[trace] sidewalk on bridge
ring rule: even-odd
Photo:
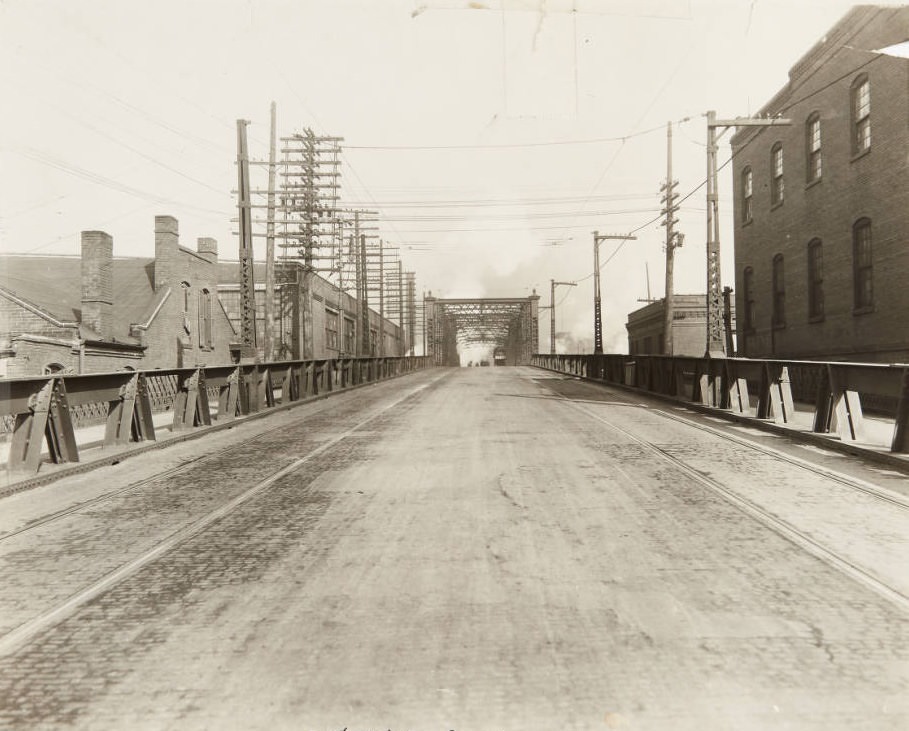
[[[667,400],[684,406],[703,414],[749,426],[802,441],[806,441],[818,447],[831,449],[907,471],[909,471],[909,455],[891,452],[895,426],[895,418],[863,413],[856,440],[842,439],[836,432],[818,433],[813,431],[814,405],[798,402],[794,404],[795,412],[786,424],[770,419],[757,419],[754,415],[756,404],[752,404],[751,415],[744,415],[695,403],[681,402],[671,398]]]
[[[772,419],[759,419],[755,417],[757,403],[753,395],[748,414],[740,414],[727,410],[616,383],[606,383],[597,379],[562,374],[594,383],[623,390],[716,418],[809,443],[817,447],[829,449],[871,461],[909,473],[909,454],[891,452],[896,418],[863,413],[856,440],[844,440],[836,433],[817,433],[813,431],[814,404],[805,402],[794,402],[795,412],[787,423],[779,423]]]

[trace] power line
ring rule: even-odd
[[[522,143],[502,143],[480,144],[450,145],[346,145],[344,149],[359,150],[388,151],[420,151],[443,150],[491,150],[544,147],[585,144],[623,143],[630,139],[647,135],[664,128],[662,126],[649,129],[616,137],[567,140],[556,140]]]
[[[194,209],[199,211],[221,215],[224,212],[189,204],[183,201],[177,201],[129,186],[95,172],[66,163],[47,154],[30,148],[13,150],[23,156],[50,167],[122,193],[154,202]]]

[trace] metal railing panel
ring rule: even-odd
[[[893,436],[889,446],[892,452],[909,453],[909,366],[901,365],[814,361],[797,361],[643,355],[534,354],[531,365],[567,374],[634,388],[651,393],[760,419],[790,424],[795,414],[795,403],[790,375],[792,368],[809,374],[818,384],[811,415],[811,431],[818,433],[836,433],[842,441],[862,440],[865,422],[862,399],[869,396],[880,397],[897,404],[894,419]]]
[[[9,442],[8,473],[36,473],[44,461],[59,463],[80,461],[76,430],[89,427],[103,429],[102,445],[119,448],[130,443],[156,440],[154,414],[172,413],[171,430],[184,431],[211,425],[213,419],[225,420],[270,409],[278,406],[429,367],[432,360],[423,356],[323,359],[142,371],[125,371],[80,375],[54,375],[0,380],[0,425],[6,426],[0,435]],[[280,400],[275,392],[280,386]]]

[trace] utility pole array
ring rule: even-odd
[[[280,138],[282,159],[276,162],[276,107],[272,102],[269,161],[250,161],[246,150],[245,123],[241,132],[238,120],[238,148],[241,267],[241,311],[245,319],[247,349],[256,350],[254,287],[252,275],[252,240],[259,235],[266,238],[264,358],[269,359],[284,357],[313,358],[313,283],[318,272],[337,287],[338,298],[339,354],[357,355],[386,354],[384,317],[398,316],[401,354],[406,353],[408,342],[413,343],[413,310],[406,320],[408,294],[398,251],[378,239],[377,212],[341,208],[340,201],[340,158],[342,137],[317,135],[310,129]],[[254,190],[249,187],[249,165],[268,165],[268,190]],[[373,342],[369,311],[370,298],[378,302],[380,322]],[[275,302],[281,299],[281,353],[275,353],[276,316]],[[356,297],[356,312],[349,312],[344,305],[347,293]],[[265,220],[252,218],[251,209],[267,209]],[[265,234],[252,233],[252,225],[265,223]],[[265,203],[251,203],[253,195],[267,195]],[[278,267],[275,261],[275,241],[279,243]],[[283,263],[299,262],[302,267],[279,266]],[[275,175],[280,175],[280,187],[276,192]],[[405,328],[410,324],[410,341]]]

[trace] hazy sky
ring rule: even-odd
[[[666,173],[666,123],[674,121],[674,174],[684,197],[705,180],[705,111],[729,118],[755,112],[786,82],[788,70],[854,4],[840,0],[357,0],[77,0],[0,0],[0,75],[4,112],[0,119],[0,248],[7,252],[78,253],[80,230],[101,229],[113,234],[115,255],[153,255],[153,216],[166,213],[179,218],[182,244],[193,247],[201,235],[217,238],[222,258],[234,258],[236,119],[249,119],[251,155],[267,158],[269,104],[277,102],[279,135],[305,129],[343,137],[342,203],[379,210],[381,237],[401,247],[405,268],[417,271],[417,289],[445,297],[526,296],[535,288],[548,307],[551,279],[580,282],[557,290],[557,328],[592,341],[592,233],[636,232],[638,238],[620,247],[602,244],[606,350],[625,351],[625,317],[647,294],[647,266],[652,297],[662,296],[664,272],[659,196]],[[703,188],[684,201],[679,219],[686,243],[676,256],[676,293],[704,292],[706,214]],[[724,283],[732,285],[731,183],[727,167],[720,180]],[[548,312],[541,313],[541,340],[548,345]],[[728,134],[722,141],[720,163],[729,158]],[[266,185],[261,168],[254,172],[253,187]]]

